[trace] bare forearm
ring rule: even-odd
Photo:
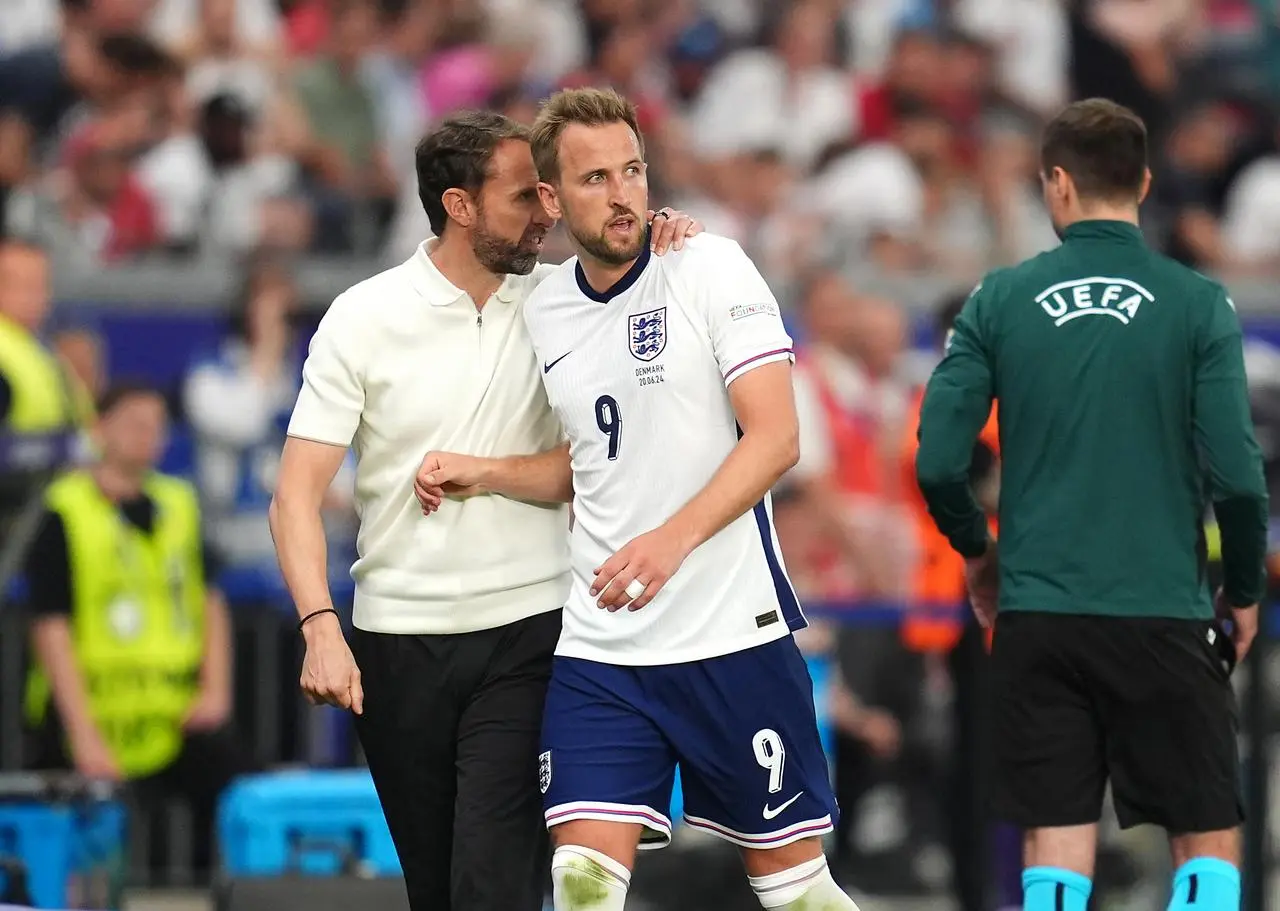
[[[513,499],[547,503],[569,503],[573,497],[572,473],[570,464],[568,443],[537,455],[488,459],[486,476],[481,485],[487,490]]]
[[[201,685],[206,691],[229,692],[231,684],[232,664],[232,648],[230,636],[230,623],[226,603],[220,593],[210,589],[205,601],[205,650],[201,668]]]
[[[64,728],[71,739],[76,740],[95,728],[82,675],[75,661],[73,646],[68,622],[60,617],[37,621],[33,629],[32,642],[36,656],[49,681],[54,705]]]
[[[332,606],[327,579],[327,548],[319,502],[314,503],[277,494],[272,502],[269,513],[270,526],[281,571],[300,616]]]
[[[753,507],[798,459],[798,443],[795,435],[763,428],[744,435],[706,486],[667,522],[692,551]]]

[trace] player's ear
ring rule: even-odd
[[[1050,170],[1046,181],[1050,194],[1060,203],[1066,204],[1073,193],[1073,183],[1069,174],[1062,167],[1056,166]]]
[[[555,188],[552,184],[545,182],[539,182],[537,186],[537,191],[541,202],[548,215],[555,219],[559,219],[563,216]]]
[[[1142,182],[1138,198],[1139,205],[1145,201],[1151,186],[1152,176],[1149,168],[1145,168]]]
[[[459,188],[451,188],[442,193],[442,203],[445,211],[449,218],[463,227],[469,227],[475,222],[476,208],[470,194]]]

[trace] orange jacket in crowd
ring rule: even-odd
[[[967,603],[964,559],[952,549],[947,539],[936,528],[915,479],[915,460],[918,447],[918,426],[924,391],[922,387],[917,393],[906,421],[902,441],[900,465],[904,475],[902,489],[914,517],[918,539],[919,562],[911,592],[913,603],[942,607]],[[902,625],[903,642],[910,650],[922,652],[948,651],[956,645],[963,631],[963,618],[908,617]],[[978,439],[999,456],[999,442],[995,408]],[[992,516],[990,523],[994,534],[996,521]]]
[[[846,409],[838,400],[829,382],[820,367],[803,362],[823,411],[831,444],[837,485],[843,493],[882,500],[886,486],[885,467],[877,444],[878,428],[871,416]]]

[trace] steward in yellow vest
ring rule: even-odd
[[[105,393],[95,434],[102,460],[89,470],[66,473],[46,493],[47,513],[25,562],[36,664],[28,680],[25,711],[36,742],[35,766],[72,767],[86,776],[114,780],[146,780],[190,800],[199,825],[209,822],[218,791],[249,766],[228,726],[231,704],[229,625],[224,602],[206,583],[207,566],[196,493],[187,482],[154,472],[167,432],[166,402],[158,392],[143,386],[119,386]]]
[[[0,242],[0,428],[15,434],[48,434],[76,428],[86,428],[92,419],[92,403],[83,385],[39,339],[37,334],[48,312],[50,294],[47,257],[39,248],[13,241]]]
[[[58,522],[46,522],[35,560],[48,574],[47,558],[60,550],[70,597],[67,617],[76,667],[83,682],[89,716],[124,778],[136,778],[152,774],[170,765],[182,749],[184,721],[197,696],[205,644],[205,587],[197,499],[187,482],[156,474],[144,480],[141,496],[123,506],[107,496],[92,473],[79,471],[64,475],[46,491],[48,509]],[[34,725],[43,722],[48,706],[48,676],[34,669],[28,689],[28,718]],[[53,547],[51,530],[61,526],[62,548]],[[42,604],[36,608],[44,616],[53,605]]]

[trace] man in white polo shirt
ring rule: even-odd
[[[538,364],[520,313],[525,298],[552,267],[535,267],[544,236],[554,223],[540,204],[526,130],[499,114],[469,113],[449,118],[417,147],[419,194],[435,235],[406,262],[353,287],[334,300],[312,341],[271,508],[271,528],[307,645],[301,684],[311,700],[350,708],[402,863],[413,911],[539,911],[547,868],[536,760],[543,703],[568,582],[567,506],[572,494],[563,472],[563,433],[546,399]],[[320,505],[349,445],[357,457],[356,491],[360,517],[353,635],[349,649],[328,593]],[[412,486],[423,452],[453,449],[499,457],[502,470],[480,495],[436,497],[427,521]],[[662,249],[696,230],[689,219],[666,213],[654,223]]]

